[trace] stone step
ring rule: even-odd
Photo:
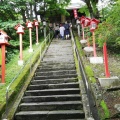
[[[61,53],[64,52],[62,53],[72,52],[72,50],[71,45],[67,46],[62,46],[64,45],[60,46],[62,45],[58,45],[56,46],[53,45],[49,47],[49,51],[46,51],[51,53],[52,52],[56,52],[58,53],[56,54]]]
[[[78,82],[78,79],[76,78],[64,78],[60,79],[61,78],[57,79],[52,79],[38,80],[33,80],[32,79],[31,84],[35,85],[38,84],[54,84],[67,83],[74,82]]]
[[[53,84],[39,84],[33,85],[29,85],[27,89],[30,90],[37,90],[46,89],[50,89],[63,88],[78,88],[79,87],[79,83],[78,82],[74,83],[76,82],[72,83],[67,83]]]
[[[54,51],[55,50],[48,51],[47,50],[46,55],[58,55],[62,56],[67,55],[65,56],[70,55],[74,56],[73,55],[73,51],[70,49],[67,51],[66,52],[64,48],[63,50],[60,51],[62,52]]]
[[[51,51],[53,52],[48,52],[44,55],[47,56],[56,56],[54,55],[62,56],[60,55],[64,56],[63,53],[58,53],[57,55],[55,51]],[[67,56],[73,56],[72,50],[70,50],[70,51],[66,53],[63,51],[66,57]]]
[[[66,54],[66,51],[72,51],[72,46],[71,45],[67,45],[59,44],[61,45],[56,45],[52,44],[54,45],[50,44],[53,45],[49,47],[49,51],[46,52],[58,52],[56,53],[65,52]],[[68,44],[68,43],[67,42],[67,44]]]
[[[78,78],[75,65],[72,47],[71,41],[69,40],[64,40],[66,41],[60,40],[53,40],[51,44],[45,54],[43,59],[38,67],[35,72],[34,76],[31,81],[26,91],[25,91],[20,104],[16,112],[14,120],[85,120],[85,114],[83,110],[83,106],[82,99],[79,86]]]
[[[68,59],[72,59],[70,58],[74,59],[73,54],[71,52],[68,54],[61,53],[57,54],[52,53],[46,54],[45,54],[44,58],[57,58],[57,57],[61,58],[66,59],[66,55]],[[71,54],[70,55],[70,53],[71,53]]]
[[[46,72],[44,71],[45,72],[39,71],[38,70],[35,74],[38,76],[42,75],[43,76],[51,76],[55,75],[53,76],[59,75],[72,74],[76,74],[76,70],[61,70],[57,71],[48,71]]]
[[[60,44],[60,40],[58,44],[58,41],[55,43],[52,42],[52,43],[49,48],[50,51],[56,49],[60,51],[63,51],[61,50],[68,48],[66,49],[70,48],[70,51],[72,46],[73,45],[70,45],[72,44],[65,41],[66,43],[63,44],[62,41]]]
[[[68,119],[72,119],[76,120],[74,119],[80,119],[78,120],[83,119],[85,118],[85,116],[84,111],[80,110],[63,110],[59,111],[61,110],[57,111],[56,110],[54,111],[25,111],[16,113],[15,118],[17,120],[55,120]]]
[[[43,67],[39,67],[36,69],[36,73],[38,71],[52,71],[65,70],[76,70],[75,66],[69,67],[71,66],[67,67],[63,66],[59,67],[55,66],[48,67],[50,66],[43,66],[45,67],[41,66]]]
[[[71,46],[71,41],[69,40],[65,40],[63,43],[63,40],[59,40],[55,39],[52,41],[52,46],[51,44],[52,48],[54,46],[56,48],[55,46],[60,46],[60,48],[62,44],[62,47],[66,46],[64,47],[69,46]]]
[[[69,68],[73,68],[74,67],[75,69],[75,64],[71,64],[74,62],[70,63],[72,62],[68,62],[67,65],[65,61],[63,62],[60,63],[62,64],[46,64],[38,66],[39,69],[39,67],[42,68],[66,68],[64,69]],[[51,62],[51,61],[50,60],[50,62]]]
[[[63,41],[65,42],[61,41],[55,41],[57,42],[52,42],[51,46],[50,44],[51,51],[53,47],[57,49],[57,50],[62,50],[64,48],[69,47],[71,48],[72,46],[71,45],[71,41]],[[58,49],[58,47],[59,47],[59,48]],[[61,48],[62,48],[62,49],[61,49]]]
[[[44,111],[59,110],[72,110],[70,109],[74,110],[72,109],[77,110],[82,110],[83,108],[83,106],[81,102],[79,101],[60,101],[54,102],[56,101],[52,102],[48,102],[34,103],[21,103],[19,106],[19,110],[22,111]]]
[[[51,61],[60,62],[64,62],[62,63],[67,62],[74,62],[73,58],[65,59],[67,58],[61,58],[63,57],[59,58],[61,57],[52,58],[47,57],[43,59],[43,60],[47,62]]]
[[[81,100],[81,98],[80,94],[74,94],[70,95],[55,95],[41,96],[25,96],[22,98],[22,102],[26,103],[33,102],[43,102],[47,101],[45,102],[59,101],[76,101]]]
[[[69,53],[73,53],[72,52],[71,46],[65,46],[67,47],[62,47],[62,49],[60,48],[61,49],[56,48],[58,49],[52,48],[50,48],[49,51],[46,52],[50,54],[53,53],[60,54],[61,53],[65,54]],[[58,47],[59,47],[59,46],[58,45]]]
[[[47,76],[36,76],[35,75],[34,80],[43,80],[50,79],[54,79],[67,78],[77,78],[77,74],[64,74],[66,75],[61,75]]]
[[[63,89],[52,89],[38,90],[29,90],[25,92],[25,95],[28,96],[40,96],[43,95],[41,96],[45,95],[43,96],[50,95],[61,95],[74,94],[80,94],[80,89],[78,88],[63,88],[65,89],[61,88]]]
[[[41,66],[48,65],[46,66],[51,65],[58,65],[56,66],[60,65],[58,66],[62,65],[60,66],[67,65],[74,65],[76,63],[74,62],[64,62],[64,63],[52,61],[47,62],[45,61],[41,61],[40,64],[40,66],[43,65]]]

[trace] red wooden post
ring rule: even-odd
[[[26,26],[27,24],[27,28],[29,28],[29,33],[30,43],[30,47],[29,52],[33,52],[32,43],[32,31],[33,25],[32,27],[33,22],[29,21],[27,21]]]
[[[82,33],[83,41],[85,39],[84,30],[84,25],[82,23]]]
[[[92,34],[93,42],[93,51],[94,57],[97,57],[96,51],[95,38],[95,34],[93,30]]]
[[[36,28],[36,45],[39,44],[38,39],[38,30],[39,22],[35,19],[33,22],[33,23]]]
[[[36,44],[39,44],[38,39],[38,26],[36,26]]]
[[[89,37],[87,35],[87,46],[90,47]]]
[[[82,28],[82,39],[85,40],[84,29],[84,25],[85,17],[83,16],[79,18]]]
[[[105,70],[105,74],[107,78],[110,77],[110,73],[108,67],[108,63],[107,50],[106,44],[105,42],[103,48],[104,58],[104,62]]]
[[[2,71],[2,77],[1,82],[4,83],[5,83],[5,44],[3,44],[2,46],[1,44],[2,57],[2,67],[1,65]]]
[[[73,9],[74,15],[75,20],[78,16],[77,11],[76,9],[75,9]]]
[[[11,38],[2,30],[0,30],[0,43],[2,54],[2,61],[1,70],[2,68],[1,73],[2,73],[1,80],[2,83],[5,83],[5,46],[8,45],[9,45],[8,40],[8,38]]]
[[[30,44],[30,49],[32,49],[32,28],[29,28],[29,32]]]
[[[94,57],[97,57],[96,51],[95,38],[95,33],[94,32],[97,28],[97,26],[99,22],[100,21],[96,19],[92,19],[90,23],[90,31],[92,32],[93,44],[93,51]]]
[[[20,32],[19,36],[20,44],[20,60],[23,60],[22,47],[22,34]]]
[[[84,22],[83,26],[84,24],[84,27],[86,27],[90,26],[90,23],[91,19],[89,18],[85,18]],[[88,40],[89,38],[87,34],[87,46],[90,47],[90,44]]]
[[[18,65],[23,65],[23,59],[22,48],[23,50],[22,45],[22,34],[24,34],[24,27],[21,25],[19,24],[14,27],[16,29],[18,34],[19,34],[20,46],[20,54],[19,52],[20,56],[20,60],[18,61]]]

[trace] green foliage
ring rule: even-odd
[[[85,66],[86,71],[88,75],[88,77],[92,77],[91,76],[93,77],[94,75],[93,71],[90,66]]]
[[[105,21],[101,23],[100,23],[96,32],[97,40],[97,44],[98,42],[99,47],[102,47],[104,42],[106,42],[108,37],[109,37],[109,36],[111,32],[110,30],[113,28],[112,24],[110,24]]]
[[[106,104],[104,100],[102,100],[100,104],[104,112],[104,115],[101,116],[103,120],[104,119],[111,117],[110,116],[110,114]]]
[[[92,83],[96,83],[96,78],[95,80],[93,71],[90,66],[86,65],[85,68],[86,73],[90,82]]]
[[[74,56],[76,68],[78,75],[78,79],[81,80],[82,78],[80,74],[80,70],[78,60],[75,52],[74,51]]]
[[[43,6],[40,7],[45,11],[43,12],[42,10],[41,13],[42,15],[43,13],[46,18],[50,17],[54,16],[53,17],[63,14],[61,15],[65,15],[68,16],[69,14],[64,8],[67,6],[70,1],[71,0],[66,0],[58,2],[57,0],[46,0],[44,4],[44,6],[43,8]],[[44,8],[46,5],[46,11],[45,9],[45,8]]]
[[[18,24],[18,23],[23,24],[23,21],[22,20],[18,20],[12,21],[14,20],[10,20],[3,22],[1,20],[0,25],[0,29],[4,30],[8,35],[8,37],[9,35],[12,40],[14,39],[16,39],[14,40],[19,39],[15,29],[14,30],[14,26]]]
[[[0,24],[0,28],[6,30],[9,28],[12,29],[14,29],[14,26],[18,24],[18,23],[23,24],[23,21],[22,20],[18,20],[12,21],[14,20],[10,20],[3,22],[1,20]]]
[[[30,64],[28,61],[27,65],[26,63],[31,57],[31,62],[32,66],[34,64],[36,60],[38,60],[40,53],[40,48],[39,50],[40,46],[42,50],[43,51],[45,44],[39,45],[36,47],[35,43],[33,46],[33,49],[36,51],[33,53],[29,53],[28,55],[28,48],[23,51],[23,56],[24,62],[26,65],[24,69],[23,70],[21,74],[19,74],[19,76],[14,82],[12,86],[9,91],[9,98],[11,94],[12,95],[11,99],[12,101],[14,96],[15,98],[15,94],[18,93],[19,88],[21,88],[22,83],[25,81],[30,69]],[[6,83],[1,86],[0,87],[0,117],[1,117],[3,110],[4,107],[5,109],[5,105],[6,99],[5,101],[6,88],[13,79],[20,71],[23,66],[18,66],[17,62],[18,62],[19,57],[19,53],[17,52],[13,57],[7,65],[6,63],[6,80],[5,78]]]
[[[98,10],[97,6],[98,0],[91,0],[91,4],[93,11],[96,17],[96,13],[97,15]]]
[[[10,45],[13,45],[14,47],[19,46],[19,40],[15,41],[16,40],[11,40],[9,41]]]
[[[82,47],[78,39],[79,39],[76,35],[75,37],[76,43],[80,56],[83,56],[84,54],[83,49],[82,51]]]
[[[87,13],[88,16],[88,12],[89,10],[89,14],[91,18],[97,18],[95,17],[99,18],[99,14],[97,6],[98,2],[98,0],[84,0],[85,4],[86,2],[86,7],[84,8],[83,6],[85,13]]]
[[[119,10],[120,12],[120,1],[117,2],[117,3],[113,5],[113,6],[107,14],[107,16],[106,21],[105,21],[100,24],[99,23],[98,30],[96,32],[96,36],[97,40],[96,40],[100,47],[102,47],[103,43],[106,42],[107,42],[107,45],[110,51],[111,50],[112,52],[119,53],[120,53],[119,50],[120,52],[120,20],[119,18],[120,14]]]
[[[10,46],[7,47],[6,60],[7,63],[12,59],[14,55],[19,52],[19,35],[17,34],[15,28],[14,30],[14,26],[18,24],[19,23],[23,25],[25,28],[26,26],[23,22],[22,20],[18,20],[14,21],[10,20],[6,22],[0,22],[0,28],[4,30],[11,38],[9,41],[10,45]],[[27,49],[25,48],[29,47],[29,30],[27,29],[25,29],[25,34],[23,36],[23,49]],[[32,30],[32,39],[33,45],[36,41],[36,31],[34,27]],[[43,36],[39,30],[39,38],[41,38]]]
[[[87,6],[86,5],[82,7],[77,11],[81,13],[85,13],[86,16],[89,16],[90,14]]]

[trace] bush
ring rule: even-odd
[[[113,5],[113,6],[108,13],[108,15],[106,19],[107,20],[99,24],[98,29],[96,31],[96,37],[97,35],[96,39],[97,37],[96,43],[99,44],[100,47],[102,47],[104,42],[107,42],[108,49],[113,52],[116,53],[120,53],[119,50],[120,52],[120,20],[119,18],[120,14],[119,10],[120,12],[120,1],[118,1],[118,3],[117,1],[115,5]]]

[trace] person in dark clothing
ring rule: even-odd
[[[55,38],[59,38],[59,25],[57,23],[54,29],[55,31]]]
[[[65,29],[65,38],[68,39],[70,38],[70,27],[69,22],[68,24],[66,20],[64,27]]]

